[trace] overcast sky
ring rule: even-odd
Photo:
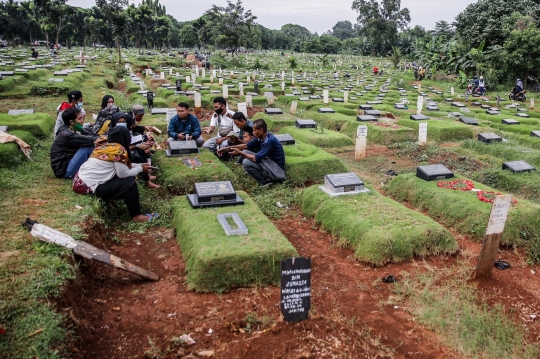
[[[301,25],[313,32],[317,32],[319,35],[331,29],[339,21],[348,20],[355,24],[357,13],[351,9],[352,0],[271,0],[267,1],[255,0],[244,0],[243,4],[246,10],[250,9],[254,15],[258,17],[257,22],[270,29],[280,29],[282,25],[290,23]],[[433,28],[435,23],[440,20],[445,20],[452,23],[457,15],[469,4],[476,1],[470,0],[401,0],[401,6],[409,8],[411,15],[411,21],[410,26],[420,25],[429,30]],[[160,0],[161,4],[166,6],[167,12],[180,21],[195,20],[214,4],[221,6],[226,6],[226,0]],[[68,0],[68,4],[73,6],[90,7],[96,4],[91,0]],[[129,0],[131,2],[140,3],[140,1]]]

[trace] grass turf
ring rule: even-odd
[[[260,286],[278,284],[280,276],[280,261],[285,258],[297,256],[297,251],[261,211],[255,203],[245,192],[239,191],[238,193],[245,203],[241,206],[198,209],[192,209],[187,197],[178,197],[173,200],[174,212],[174,225],[177,231],[177,236],[186,264],[187,280],[189,288],[201,292],[221,292],[240,287]],[[242,236],[226,236],[217,219],[217,214],[236,212],[248,228],[250,234]]]
[[[20,149],[18,144],[14,143],[5,143],[0,145],[0,167],[12,167],[19,164],[27,159]],[[34,144],[35,140],[34,136],[30,133],[26,131],[15,130],[13,131],[9,131],[9,134],[17,137],[21,139],[30,145]]]
[[[429,216],[449,227],[453,228],[460,233],[469,236],[474,240],[479,241],[483,239],[491,210],[491,204],[478,200],[474,192],[467,192],[444,189],[437,186],[437,181],[425,181],[418,178],[413,174],[404,174],[396,177],[387,187],[387,195],[400,202],[406,202],[419,211],[426,211]],[[538,221],[540,206],[522,199],[518,199],[518,203],[510,210],[502,238],[502,244],[526,247],[528,242],[535,243],[540,242],[540,221]],[[476,183],[474,183],[475,188],[488,191],[494,191],[490,187]]]
[[[0,125],[8,125],[10,133],[13,130],[21,130],[29,132],[37,138],[42,139],[47,138],[53,131],[56,119],[49,115],[44,113],[36,113],[29,115],[24,115],[12,116],[5,114],[0,114]]]
[[[408,209],[392,200],[384,197],[374,190],[368,194],[334,197],[330,197],[315,185],[301,192],[298,202],[307,216],[314,217],[323,228],[340,237],[340,242],[351,246],[355,251],[355,256],[358,260],[375,265],[383,265],[390,262],[398,262],[410,259],[418,255],[423,256],[444,253],[454,253],[459,247],[450,232],[431,219]]]
[[[319,147],[327,148],[349,146],[355,145],[351,138],[341,133],[330,130],[324,129],[324,133],[319,132],[321,131],[314,132],[313,129],[300,129],[290,126],[288,126],[281,129],[280,134],[290,134],[294,139],[305,143],[309,143]]]
[[[473,131],[466,125],[456,122],[444,121],[428,120],[428,140],[441,141],[455,141],[473,138]],[[398,120],[399,125],[414,129],[415,133],[417,134],[420,121],[416,121],[407,119]]]
[[[203,165],[196,169],[187,166],[181,161],[189,156],[173,157],[167,157],[165,151],[160,151],[153,156],[153,164],[161,168],[158,175],[161,182],[169,191],[175,194],[180,194],[191,193],[194,188],[194,183],[199,182],[222,181],[229,180],[234,182],[235,176],[228,167],[223,164],[213,153],[206,149],[201,149],[200,153],[195,155]]]

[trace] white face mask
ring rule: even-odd
[[[127,129],[127,123],[117,123],[117,125],[115,126],[126,127]]]

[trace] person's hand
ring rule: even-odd
[[[220,156],[221,157],[225,152],[230,151],[230,148],[228,147],[223,147],[225,148],[221,148],[217,150],[218,156]]]
[[[229,149],[229,154],[234,155],[232,156],[236,155],[240,155],[241,151],[237,148],[231,148],[233,149]]]
[[[205,127],[204,126],[203,131],[205,134],[209,134],[211,133],[209,127]]]
[[[220,137],[220,138],[216,140],[216,144],[218,144],[218,145],[224,142],[227,138],[228,137]]]
[[[143,170],[143,172],[148,173],[152,171],[151,165],[147,163],[143,163],[142,165],[141,163],[141,166]]]
[[[181,140],[185,140],[185,135],[182,133],[181,133],[177,135],[177,139]]]
[[[187,140],[192,140],[193,138],[191,135],[187,137]]]
[[[94,144],[97,146],[106,142],[107,142],[107,138],[106,136],[102,136],[100,137],[94,141]]]
[[[140,149],[145,151],[150,148],[150,145],[145,143],[141,144],[138,146]]]

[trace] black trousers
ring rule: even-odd
[[[95,196],[106,201],[119,199],[123,199],[131,216],[134,217],[141,214],[138,187],[134,177],[121,178],[115,177],[107,182],[98,186],[94,192]]]

